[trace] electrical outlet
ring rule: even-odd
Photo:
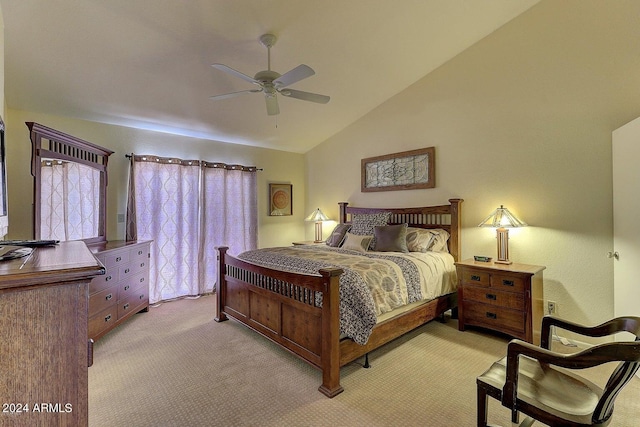
[[[125,221],[125,215],[123,214],[117,214],[117,222],[120,223],[124,223]]]
[[[547,310],[548,314],[556,314],[557,306],[556,302],[552,301],[547,301]]]

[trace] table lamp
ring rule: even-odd
[[[315,221],[315,238],[314,243],[319,243],[323,241],[322,236],[322,221],[327,221],[330,219],[318,208],[310,214],[304,221]]]
[[[496,228],[497,236],[497,259],[493,262],[501,264],[509,264],[513,263],[509,260],[508,245],[508,228],[513,228],[527,226],[527,224],[517,218],[506,208],[502,205],[493,212],[484,220],[477,227],[492,227]]]

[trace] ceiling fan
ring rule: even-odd
[[[276,43],[276,36],[269,34],[264,34],[259,39],[260,43],[267,48],[268,54],[268,70],[260,71],[253,77],[251,77],[225,65],[216,63],[211,65],[215,68],[254,84],[260,88],[239,91],[209,97],[213,100],[220,100],[250,93],[257,93],[261,92],[265,94],[266,107],[268,115],[275,115],[279,114],[279,108],[277,98],[277,94],[288,97],[318,103],[325,104],[329,102],[330,97],[328,96],[287,88],[291,85],[316,73],[308,66],[303,64],[296,67],[282,75],[272,70],[271,65],[270,49]]]

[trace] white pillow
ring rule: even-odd
[[[407,231],[407,247],[410,252],[425,252],[429,251],[440,252],[448,252],[448,248],[447,243],[450,236],[446,230],[442,229],[425,229],[414,227],[409,227]]]
[[[347,231],[345,240],[341,247],[343,249],[351,250],[361,252],[366,252],[374,236],[358,235],[354,235]]]
[[[435,229],[431,230],[434,236],[430,249],[429,247],[429,251],[438,252],[449,252],[447,243],[449,239],[450,235],[446,230],[442,229]]]

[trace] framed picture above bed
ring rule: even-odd
[[[390,191],[435,188],[435,147],[426,148],[367,158],[361,160],[361,192]]]
[[[287,216],[293,214],[292,207],[292,184],[279,184],[269,183],[269,216]]]

